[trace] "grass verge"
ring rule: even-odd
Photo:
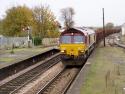
[[[123,89],[125,86],[125,78],[124,80],[125,76],[125,54],[123,50],[124,49],[113,47],[107,47],[103,48],[98,48],[96,53],[95,54],[91,59],[92,64],[89,72],[86,78],[86,81],[84,85],[81,89],[81,94],[125,94],[125,90],[124,92]]]

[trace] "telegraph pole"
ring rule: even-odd
[[[105,23],[104,12],[104,8],[102,8],[103,16],[103,34],[104,46],[105,48]]]

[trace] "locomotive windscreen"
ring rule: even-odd
[[[63,35],[65,36],[61,36],[61,43],[67,43],[67,44],[71,43],[71,36],[69,35]]]
[[[78,43],[84,43],[85,42],[85,38],[83,36],[77,35],[73,37],[75,38],[74,39],[73,43],[77,44]]]
[[[74,44],[85,43],[85,37],[80,35],[71,35],[73,36],[69,35],[65,35],[61,36],[61,41],[60,39],[61,43],[67,44],[74,43]]]

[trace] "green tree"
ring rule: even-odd
[[[55,17],[53,13],[49,8],[50,7],[46,6],[40,5],[42,6],[38,6],[34,8],[33,12],[35,25],[34,26],[34,32],[35,36],[38,36],[42,38],[47,37],[53,37],[56,36],[51,34],[58,33],[59,33],[58,26],[56,24]],[[60,34],[55,34],[58,35]]]
[[[22,36],[22,32],[20,32],[24,30],[22,29],[25,28],[28,26],[32,26],[33,24],[33,17],[32,10],[31,10],[25,6],[19,6],[15,7],[11,7],[13,8],[7,10],[6,12],[6,16],[4,20],[3,19],[3,23],[4,35],[9,36]]]
[[[4,33],[3,32],[2,20],[0,20],[0,34]]]
[[[112,29],[114,26],[114,24],[110,22],[106,24],[106,29]]]

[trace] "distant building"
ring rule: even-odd
[[[125,35],[125,22],[121,27],[121,34],[124,35]]]

